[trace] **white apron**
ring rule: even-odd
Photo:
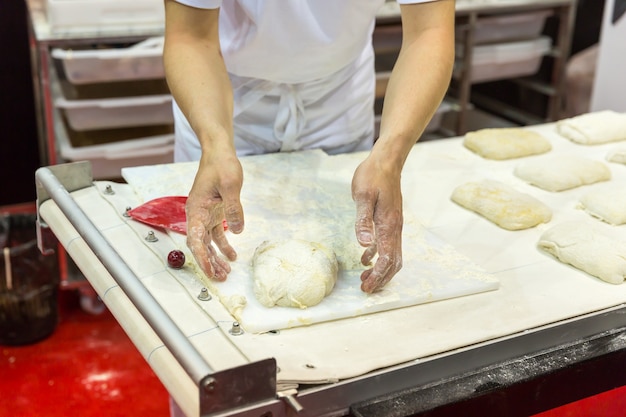
[[[313,81],[298,83],[284,83],[238,76],[230,74],[234,97],[234,138],[238,156],[274,152],[285,152],[309,149],[321,149],[330,154],[367,150],[373,145],[375,76],[373,50],[369,44],[356,60],[327,77]],[[198,160],[201,154],[200,146],[195,134],[179,108],[174,101],[175,133],[175,162]]]

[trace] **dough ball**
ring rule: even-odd
[[[614,149],[609,152],[606,157],[606,158],[609,162],[613,162],[617,163],[626,164],[626,147],[619,147],[621,148]]]
[[[626,242],[617,239],[597,225],[580,222],[565,222],[549,229],[542,234],[538,243],[539,248],[551,254],[561,262],[570,265],[612,284],[622,284],[626,276],[626,259],[624,255],[626,251]]]
[[[590,145],[626,140],[626,113],[621,113],[609,110],[605,110],[585,114],[562,120],[557,123],[557,130],[559,134],[576,143]]]
[[[626,224],[626,193],[624,192],[625,184],[607,184],[607,186],[591,190],[580,197],[579,203],[579,207],[583,209],[592,216],[612,225],[619,225]]]
[[[483,157],[488,159],[503,160],[516,158],[545,153],[551,150],[551,144],[541,135],[531,130],[519,128],[489,128],[467,133],[464,137],[463,145],[470,150]]]
[[[338,266],[335,252],[319,243],[302,240],[284,240],[282,241],[264,241],[255,251],[252,263],[253,269],[254,293],[259,302],[266,307],[280,306],[285,307],[307,308],[319,304],[332,290],[337,280]]]
[[[515,167],[514,174],[521,179],[544,190],[554,192],[566,190],[611,179],[611,173],[608,167],[602,162],[575,155],[556,155],[552,156],[545,156],[520,163]]]
[[[453,192],[451,199],[458,204],[481,215],[501,227],[508,230],[520,230],[530,228],[542,223],[548,223],[551,219],[552,213],[550,208],[532,196],[519,192],[506,184],[491,180],[484,180],[477,182],[470,182],[457,187]]]

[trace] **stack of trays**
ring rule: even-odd
[[[549,37],[541,35],[546,20],[553,12],[549,10],[532,12],[481,17],[477,19],[474,34],[474,43],[472,61],[472,75],[470,79],[472,83],[486,82],[532,75],[536,73],[539,69],[543,56],[549,52],[553,44]],[[459,78],[461,74],[461,62],[464,52],[463,44],[458,43],[456,47],[457,57],[457,62],[455,66],[454,77]],[[459,29],[456,35],[457,39],[462,40],[464,33]]]
[[[66,135],[57,135],[60,156],[68,161],[90,160],[95,179],[120,178],[121,168],[128,166],[146,165],[173,162],[173,128],[172,98],[165,81],[162,59],[162,38],[156,38],[128,47],[106,49],[68,50],[54,49],[52,53],[58,76],[59,93],[55,103],[60,115]]]

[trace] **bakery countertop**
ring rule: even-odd
[[[323,384],[310,391],[304,389],[298,393],[299,400],[312,415],[320,414],[319,399],[324,397],[326,406],[341,409],[357,401],[383,394],[382,390],[398,390],[440,379],[453,373],[518,355],[528,355],[552,344],[569,343],[599,331],[615,328],[620,323],[621,309],[626,301],[626,286],[609,284],[557,261],[537,248],[538,237],[549,227],[566,221],[599,222],[577,207],[577,202],[583,192],[603,184],[590,185],[557,193],[547,192],[525,183],[513,175],[513,168],[522,160],[494,161],[483,159],[463,147],[461,137],[418,143],[407,161],[403,175],[405,211],[415,217],[424,227],[499,280],[500,286],[497,290],[330,322],[283,330],[277,334],[250,334],[234,337],[228,332],[233,319],[227,310],[215,303],[205,309],[194,297],[202,284],[190,275],[171,276],[143,241],[142,230],[133,229],[114,207],[103,203],[104,182],[73,192],[72,196],[135,271],[145,285],[211,366],[219,371],[274,357],[280,369],[278,379],[285,389],[292,389],[299,384]],[[189,380],[116,283],[85,246],[84,241],[53,201],[41,204],[40,213],[66,248],[185,412],[190,415],[197,414],[198,399]],[[450,201],[452,190],[461,183],[481,177],[499,180],[541,200],[553,210],[552,222],[527,230],[507,231]],[[626,166],[605,162],[606,153],[620,145],[616,143],[592,146],[574,144],[557,133],[554,124],[529,127],[551,141],[553,154],[577,154],[606,163],[612,174],[611,183],[626,184]],[[363,154],[318,157],[314,171],[347,181]],[[158,167],[164,173],[174,169],[181,173],[177,186],[182,194],[194,167],[174,164]],[[149,195],[138,196],[130,185],[115,185],[121,194],[137,202]],[[401,369],[415,371],[419,376],[409,380],[396,376]],[[243,158],[244,169],[254,168],[255,160]],[[626,239],[626,226],[614,226],[615,231]],[[263,178],[246,177],[250,186]],[[176,238],[160,235],[164,242],[174,242]],[[287,161],[295,156],[287,154],[280,157]],[[381,388],[380,380],[393,381]]]

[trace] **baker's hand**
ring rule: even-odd
[[[224,281],[231,269],[229,263],[218,254],[214,244],[229,261],[234,261],[237,255],[235,250],[229,243],[224,233],[223,220],[226,219],[228,229],[234,233],[239,233],[243,230],[244,222],[243,210],[240,201],[240,196],[243,180],[243,173],[241,165],[236,156],[225,156],[221,154],[215,157],[203,156],[186,204],[187,228],[187,245],[190,249],[197,263],[208,277],[220,281]]]
[[[401,167],[391,167],[377,161],[371,155],[361,163],[355,172],[352,183],[352,197],[356,204],[356,219],[355,228],[357,240],[365,249],[360,261],[365,265],[370,265],[373,258],[378,252],[378,257],[373,267],[364,271],[361,275],[361,288],[364,292],[371,293],[379,290],[392,279],[402,266],[402,228],[403,224],[401,187],[400,182]]]

